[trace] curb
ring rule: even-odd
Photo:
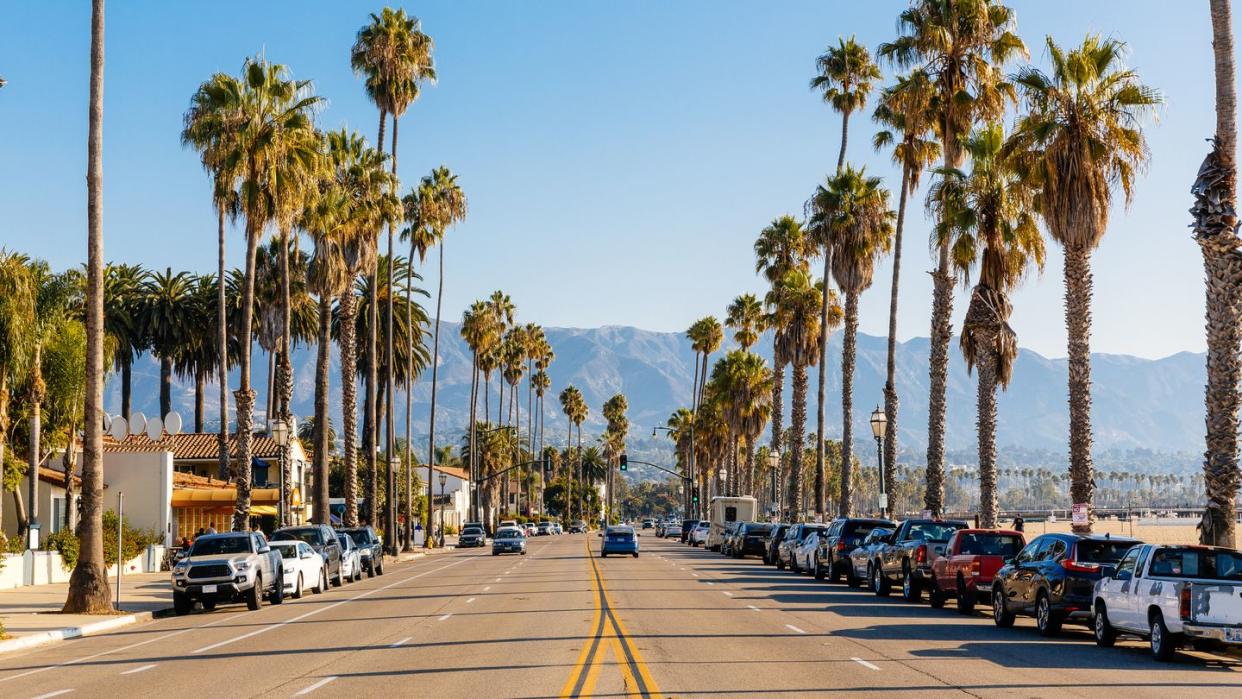
[[[403,553],[399,553],[397,557],[397,562],[408,562],[431,555],[433,556],[454,551],[456,547],[455,545],[448,545],[444,547],[439,547],[428,550],[420,550],[413,552]]]
[[[60,628],[21,636],[6,640],[0,641],[0,653],[6,653],[30,648],[65,640],[106,632],[121,627],[141,622],[149,621],[155,617],[158,612],[140,612],[110,618],[81,626]]]

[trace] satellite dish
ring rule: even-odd
[[[130,434],[140,434],[146,429],[147,419],[145,415],[140,411],[132,412],[129,422],[129,430]]]
[[[105,412],[103,415],[103,432],[110,432],[112,419],[111,415]]]
[[[175,410],[164,417],[164,431],[170,436],[175,436],[180,433],[183,425],[181,416]]]
[[[163,425],[161,419],[157,416],[153,416],[146,421],[146,436],[152,441],[159,441],[163,435]]]
[[[116,416],[110,420],[109,432],[110,436],[117,442],[122,442],[126,440],[129,435],[128,424],[124,417],[120,416]]]

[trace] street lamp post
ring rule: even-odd
[[[440,472],[438,475],[438,480],[441,487],[441,501],[439,509],[439,518],[440,522],[439,533],[439,546],[443,549],[445,540],[444,527],[444,513],[443,509],[445,497],[445,488],[447,480],[447,474]]]
[[[769,512],[775,517],[778,510],[778,486],[779,472],[781,461],[781,455],[779,451],[771,450],[768,455],[768,461],[771,474],[771,482],[769,496]]]
[[[723,467],[719,467],[717,471],[717,475],[720,481],[720,487],[718,490],[718,496],[725,496],[727,493],[727,478],[728,474],[726,469]]]
[[[279,528],[288,525],[286,518],[287,513],[286,492],[286,479],[285,474],[288,457],[288,447],[290,432],[290,427],[283,419],[277,418],[271,423],[270,432],[279,449],[279,490],[277,519]]]
[[[879,481],[880,491],[879,498],[880,516],[885,518],[888,506],[885,476],[885,466],[883,458],[883,440],[887,421],[885,413],[877,406],[870,417],[870,423],[877,446],[877,460],[879,468]]]
[[[385,547],[390,555],[396,556],[399,550],[398,543],[401,539],[397,522],[396,498],[398,497],[395,479],[395,474],[399,472],[401,464],[401,458],[391,453],[388,458],[389,472],[385,512],[386,528]]]

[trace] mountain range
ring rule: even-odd
[[[591,409],[583,433],[600,432],[604,423],[600,410],[604,401],[618,391],[627,395],[633,436],[644,438],[677,408],[689,404],[694,371],[694,354],[683,333],[656,332],[630,327],[606,326],[598,328],[544,328],[557,357],[549,369],[553,387],[545,402],[547,436],[559,442],[567,426],[555,395],[569,383],[580,387]],[[1093,402],[1092,413],[1096,449],[1137,448],[1163,452],[1199,451],[1203,444],[1204,355],[1187,352],[1156,360],[1100,353],[1092,356]],[[999,397],[998,445],[1064,451],[1067,440],[1067,362],[1022,349],[1016,361],[1011,384]],[[455,323],[441,323],[437,442],[461,436],[468,421],[471,357]],[[897,381],[900,398],[900,438],[903,449],[918,452],[926,443],[929,339],[915,338],[897,345]],[[854,398],[854,432],[864,438],[871,436],[868,421],[872,408],[882,402],[887,339],[859,333]],[[975,444],[975,384],[955,344],[951,350],[947,393],[946,448],[970,450]],[[142,356],[133,369],[133,408],[154,415],[158,410],[158,363],[149,356]],[[294,413],[299,416],[313,415],[314,346],[294,351]],[[829,343],[827,421],[829,437],[841,434],[840,375],[841,334],[835,333]],[[414,433],[425,438],[430,397],[430,371],[417,382],[413,394]],[[254,381],[258,396],[256,424],[262,424],[267,382],[267,356],[255,346]],[[193,384],[178,380],[174,384],[174,408],[192,426]],[[334,425],[340,426],[340,386],[337,356],[334,347],[331,380]],[[113,375],[106,388],[106,410],[120,411],[119,377]],[[811,369],[807,431],[814,431],[816,371]],[[207,423],[217,422],[214,387],[207,388]],[[755,349],[770,360],[771,336],[765,334]],[[404,425],[404,397],[398,397],[397,425]],[[495,387],[489,400],[493,415],[497,409]],[[522,414],[526,411],[526,391],[521,388]]]

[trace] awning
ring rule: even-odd
[[[266,505],[251,506],[250,513],[253,516],[260,516],[264,515],[277,516],[277,510],[276,506]]]
[[[237,501],[236,488],[196,488],[192,489],[174,489],[171,505],[175,507],[209,507],[229,504]],[[251,491],[252,514],[275,514],[275,506],[279,500],[279,488],[258,488]],[[272,512],[258,512],[260,506],[267,506]]]

